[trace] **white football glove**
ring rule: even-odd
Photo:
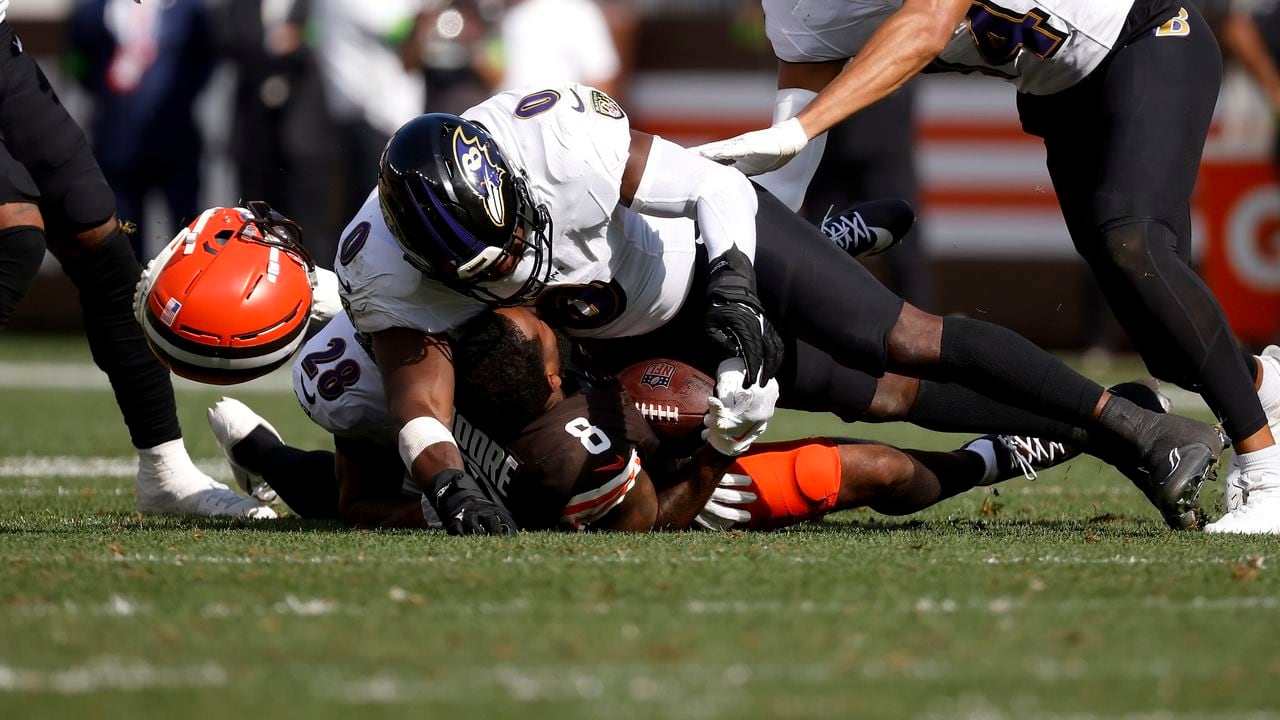
[[[746,430],[751,425],[768,421],[773,416],[779,393],[779,387],[776,379],[772,378],[766,383],[759,382],[759,374],[750,388],[744,387],[746,376],[746,364],[742,358],[732,357],[721,362],[717,369],[716,398],[721,409],[731,411],[741,425],[727,425],[720,421],[713,427],[730,432]]]
[[[310,320],[317,327],[343,311],[341,303],[338,280],[336,274],[331,271],[316,267],[314,271],[314,278],[312,302],[310,314]]]
[[[696,518],[696,522],[706,529],[723,531],[749,524],[752,515],[747,507],[757,499],[757,495],[749,490],[742,489],[752,487],[752,481],[749,476],[731,473],[725,473],[711,497]]]
[[[792,118],[774,125],[768,129],[750,132],[725,140],[703,144],[689,149],[704,157],[734,167],[750,177],[781,168],[803,149],[809,140],[798,119]]]

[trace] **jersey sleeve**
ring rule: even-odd
[[[375,190],[344,231],[335,262],[342,302],[357,330],[368,334],[398,326],[430,333],[443,333],[458,327],[484,310],[482,304],[425,277],[404,259],[402,250],[383,220]]]

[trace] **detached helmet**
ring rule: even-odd
[[[219,207],[204,211],[193,223],[179,233],[145,269],[135,293],[134,312],[152,349],[161,362],[180,376],[208,384],[227,385],[254,379],[282,365],[304,341],[309,321],[314,280],[314,263],[302,245],[300,227],[262,202],[250,202],[248,209]]]
[[[389,141],[379,163],[378,196],[384,220],[403,249],[406,260],[425,275],[491,306],[512,306],[531,303],[545,287],[551,270],[550,217],[544,205],[535,205],[521,171],[511,166],[487,130],[479,124],[454,115],[435,113],[418,116],[401,127]],[[519,263],[529,263],[527,277],[511,291],[499,293],[484,284],[509,278]]]

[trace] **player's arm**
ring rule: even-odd
[[[739,357],[744,365],[736,387],[728,388],[724,370],[718,375],[718,392],[722,398],[758,383],[764,385],[774,377],[782,362],[783,348],[781,339],[766,319],[756,291],[754,263],[757,198],[755,189],[740,173],[713,163],[673,143],[648,134],[632,131],[630,152],[621,183],[621,201],[641,213],[663,217],[687,217],[696,220],[712,266],[708,275],[706,329],[713,340],[724,349],[726,358]]]
[[[394,456],[388,457],[388,449],[365,440],[335,437],[335,467],[339,490],[339,515],[346,524],[359,527],[408,528],[427,528],[420,501],[402,492],[403,465]]]
[[[384,383],[390,415],[399,428],[399,447],[401,458],[414,481],[428,498],[451,534],[510,534],[517,527],[503,508],[490,501],[464,469],[462,456],[449,429],[452,418],[454,382],[452,357],[447,338],[396,326],[372,334],[374,352]]]
[[[1226,18],[1218,30],[1223,46],[1237,57],[1262,90],[1273,110],[1280,111],[1280,72],[1267,49],[1261,33],[1252,16],[1246,12],[1233,11]]]
[[[720,453],[709,446],[705,446],[679,470],[676,477],[660,491],[656,490],[654,483],[645,471],[639,471],[634,486],[619,505],[592,526],[595,528],[619,531],[646,532],[656,530],[681,530],[689,528],[714,492],[722,475],[733,464],[733,458]]]
[[[706,157],[734,165],[747,174],[754,175],[777,169],[801,151],[810,140],[827,131],[839,122],[897,90],[943,51],[968,10],[971,0],[904,0],[901,8],[890,16],[871,36],[858,54],[797,116],[765,130],[751,132],[726,140],[701,146],[696,150]]]

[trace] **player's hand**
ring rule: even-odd
[[[724,531],[735,527],[749,525],[752,515],[747,507],[757,499],[757,495],[746,488],[752,487],[752,480],[748,475],[726,473],[722,477],[711,497],[695,519],[697,523],[706,529]]]
[[[707,295],[708,307],[705,319],[705,327],[711,340],[722,349],[725,357],[739,357],[745,362],[745,386],[767,382],[775,376],[782,363],[785,350],[782,339],[764,315],[756,294],[754,268],[744,253],[734,247],[712,261],[708,279]]]
[[[718,428],[730,432],[745,431],[749,425],[772,419],[779,396],[779,385],[774,377],[764,382],[748,383],[744,359],[734,357],[722,361],[717,370],[716,392],[715,403],[710,403],[711,407],[718,407],[732,414],[740,425],[736,426],[727,425],[728,420],[722,417],[717,423]]]
[[[781,168],[806,146],[808,138],[798,119],[793,118],[774,125],[768,129],[749,132],[730,139],[695,146],[691,150],[709,159],[734,167],[750,177]]]
[[[737,407],[731,407],[718,397],[708,398],[708,411],[704,418],[703,439],[719,453],[732,457],[742,454],[767,430],[768,419],[772,416],[778,395],[777,380],[771,380],[767,383],[734,395],[731,399]]]
[[[336,273],[316,266],[314,273],[315,284],[312,289],[312,302],[310,310],[310,320],[317,326],[327,322],[332,318],[343,311],[340,295],[339,285]]]
[[[475,479],[458,469],[449,469],[439,473],[433,478],[429,499],[448,533],[452,535],[508,535],[515,534],[517,526],[507,510],[487,497]]]

